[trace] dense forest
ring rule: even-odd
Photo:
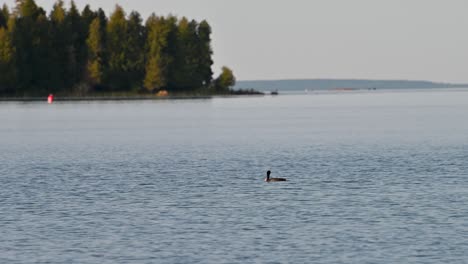
[[[198,22],[184,17],[180,19],[174,16],[157,16],[153,13],[144,23],[139,13],[134,11],[128,14],[118,5],[108,19],[102,8],[94,12],[88,5],[80,12],[72,0],[68,9],[61,0],[57,1],[49,14],[32,0],[17,0],[14,8],[10,10],[5,3],[0,11],[0,96],[40,96],[50,93],[81,96],[96,93],[154,93],[163,90],[173,93],[190,93],[200,91],[215,93],[226,93],[235,83],[235,78],[229,68],[223,67],[220,76],[214,79],[212,69],[211,26],[205,21]]]

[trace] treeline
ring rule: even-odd
[[[199,22],[173,16],[164,17],[153,14],[144,23],[139,13],[134,11],[128,14],[118,5],[108,19],[102,8],[94,12],[88,5],[80,12],[72,1],[68,9],[64,7],[64,1],[58,0],[49,14],[32,0],[17,0],[15,8],[11,11],[5,4],[0,11],[0,95],[15,96],[33,96],[51,93],[71,95],[84,95],[95,92],[155,92],[161,90],[172,92],[188,93],[202,89],[217,92],[226,92],[236,81],[230,69],[224,66],[219,78],[213,79],[212,67],[211,26],[205,21]]]

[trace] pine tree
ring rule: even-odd
[[[54,5],[53,8],[51,12],[50,19],[53,23],[58,24],[63,24],[65,20],[66,15],[66,11],[64,7],[64,3],[62,0],[58,0]]]
[[[16,0],[16,10],[20,18],[30,18],[34,20],[39,16],[40,11],[37,5],[34,0]]]
[[[0,8],[0,27],[6,28],[7,26],[10,15],[9,9],[7,5],[5,3],[2,8],[1,10]]]
[[[64,7],[64,1],[58,0],[54,5],[50,15],[50,32],[49,36],[50,40],[50,57],[51,63],[48,68],[51,73],[51,92],[58,92],[66,89],[69,84],[68,79],[68,56],[67,49],[69,36],[69,32],[65,22],[66,16],[66,10]]]
[[[0,88],[0,93],[7,93],[12,94],[14,93],[15,79],[16,75],[15,74],[15,66],[14,62],[15,56],[15,50],[12,43],[11,39],[10,34],[6,28],[0,26]]]
[[[144,83],[145,88],[150,91],[166,88],[168,84],[168,71],[173,60],[168,49],[170,35],[172,27],[172,21],[157,17],[153,14],[147,21],[146,25],[148,32],[147,42],[148,52],[147,57],[148,59],[146,67],[146,73]]]
[[[19,93],[40,94],[47,84],[48,78],[46,71],[48,63],[48,21],[44,10],[38,7],[33,0],[17,0],[16,13],[14,24],[12,28],[12,42],[17,52],[15,60],[16,61],[17,83],[17,90]]]
[[[89,32],[89,36],[87,40],[88,54],[88,62],[87,69],[89,81],[94,85],[102,85],[104,78],[104,54],[105,50],[104,39],[102,27],[101,20],[99,17],[96,17],[91,24]]]
[[[166,86],[167,90],[173,91],[177,91],[176,83],[175,79],[179,71],[176,59],[180,53],[178,47],[178,25],[179,21],[177,17],[171,15],[165,18],[165,23],[168,30],[167,39],[167,45],[165,49],[167,58],[167,61],[165,65],[166,71]]]
[[[97,17],[97,13],[93,12],[88,4],[87,4],[81,13],[82,20],[86,28],[86,32],[90,31],[89,30],[89,28],[94,19]]]
[[[55,73],[45,66],[51,65],[50,54],[50,46],[49,29],[50,25],[46,15],[45,11],[41,9],[34,26],[33,49],[32,65],[33,69],[33,87],[36,87],[32,94],[45,94],[50,93],[52,77]]]
[[[189,22],[185,17],[180,20],[178,27],[176,49],[177,47],[177,53],[175,57],[175,70],[171,79],[172,83],[173,82],[171,86],[180,91],[197,89],[203,87],[203,79],[200,75],[198,69],[199,62],[198,57],[199,56],[197,47],[198,45],[198,40],[197,29],[198,25],[196,21],[193,20]]]
[[[144,51],[146,38],[146,30],[142,23],[142,19],[139,13],[134,11],[129,16],[126,39],[123,40],[125,46],[127,57],[126,55],[127,60],[126,67],[128,74],[128,81],[130,88],[140,88],[142,85],[142,81],[144,77],[145,65],[145,55]]]
[[[213,65],[212,54],[213,54],[211,46],[211,35],[212,31],[210,26],[206,20],[203,20],[199,25],[198,30],[199,42],[199,51],[198,56],[199,60],[198,69],[198,73],[203,81],[203,86],[207,86],[211,84],[213,76],[212,65]]]
[[[67,14],[66,19],[66,26],[69,33],[68,38],[67,53],[68,65],[67,69],[68,73],[68,85],[67,89],[71,89],[80,82],[84,78],[86,70],[87,62],[86,56],[87,52],[86,41],[88,33],[85,26],[83,22],[80,14],[74,2],[71,0],[71,6]]]
[[[128,87],[127,79],[128,79],[126,66],[127,58],[126,48],[123,40],[126,38],[128,25],[125,13],[122,7],[117,5],[107,25],[107,49],[109,53],[109,63],[108,84],[115,90],[123,90]]]

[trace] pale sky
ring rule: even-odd
[[[312,78],[354,78],[423,80],[468,83],[468,0],[292,0],[286,1],[264,0],[74,0],[81,10],[87,2],[95,9],[101,7],[108,13],[114,9],[115,4],[120,4],[129,13],[132,9],[140,12],[145,19],[152,11],[159,15],[173,14],[199,20],[206,19],[213,28],[214,71],[218,73],[221,66],[226,65],[232,68],[238,80]],[[35,0],[39,5],[44,7],[49,11],[55,0]],[[13,6],[14,0],[0,0],[2,4],[6,2],[9,6]]]

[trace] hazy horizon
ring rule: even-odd
[[[468,2],[461,0],[444,1],[430,0],[418,0],[408,1],[400,0],[386,1],[364,0],[347,1],[331,0],[296,0],[285,2],[273,2],[265,0],[247,1],[228,1],[205,0],[195,1],[181,0],[177,1],[163,0],[150,1],[74,0],[80,10],[88,3],[94,9],[102,7],[109,16],[116,4],[122,5],[128,13],[135,9],[145,18],[153,12],[159,15],[172,14],[198,20],[206,19],[213,28],[213,47],[215,64],[213,68],[217,74],[221,66],[226,65],[233,69],[238,80],[334,79],[411,80],[456,83],[468,83],[468,35],[465,31],[468,27],[468,17],[464,14],[468,7]],[[56,0],[36,0],[37,4],[43,7],[49,12]],[[13,8],[14,0],[0,1]]]
[[[322,78],[319,77],[315,78],[287,78],[265,79],[247,79],[239,80],[237,81],[246,82],[254,82],[283,81],[310,81],[325,80],[348,81],[373,81],[396,82],[420,82],[441,83],[450,84],[459,85],[457,84],[463,85],[468,84],[468,82],[462,83],[464,82],[453,82],[435,81],[419,79],[383,79],[361,78]]]

